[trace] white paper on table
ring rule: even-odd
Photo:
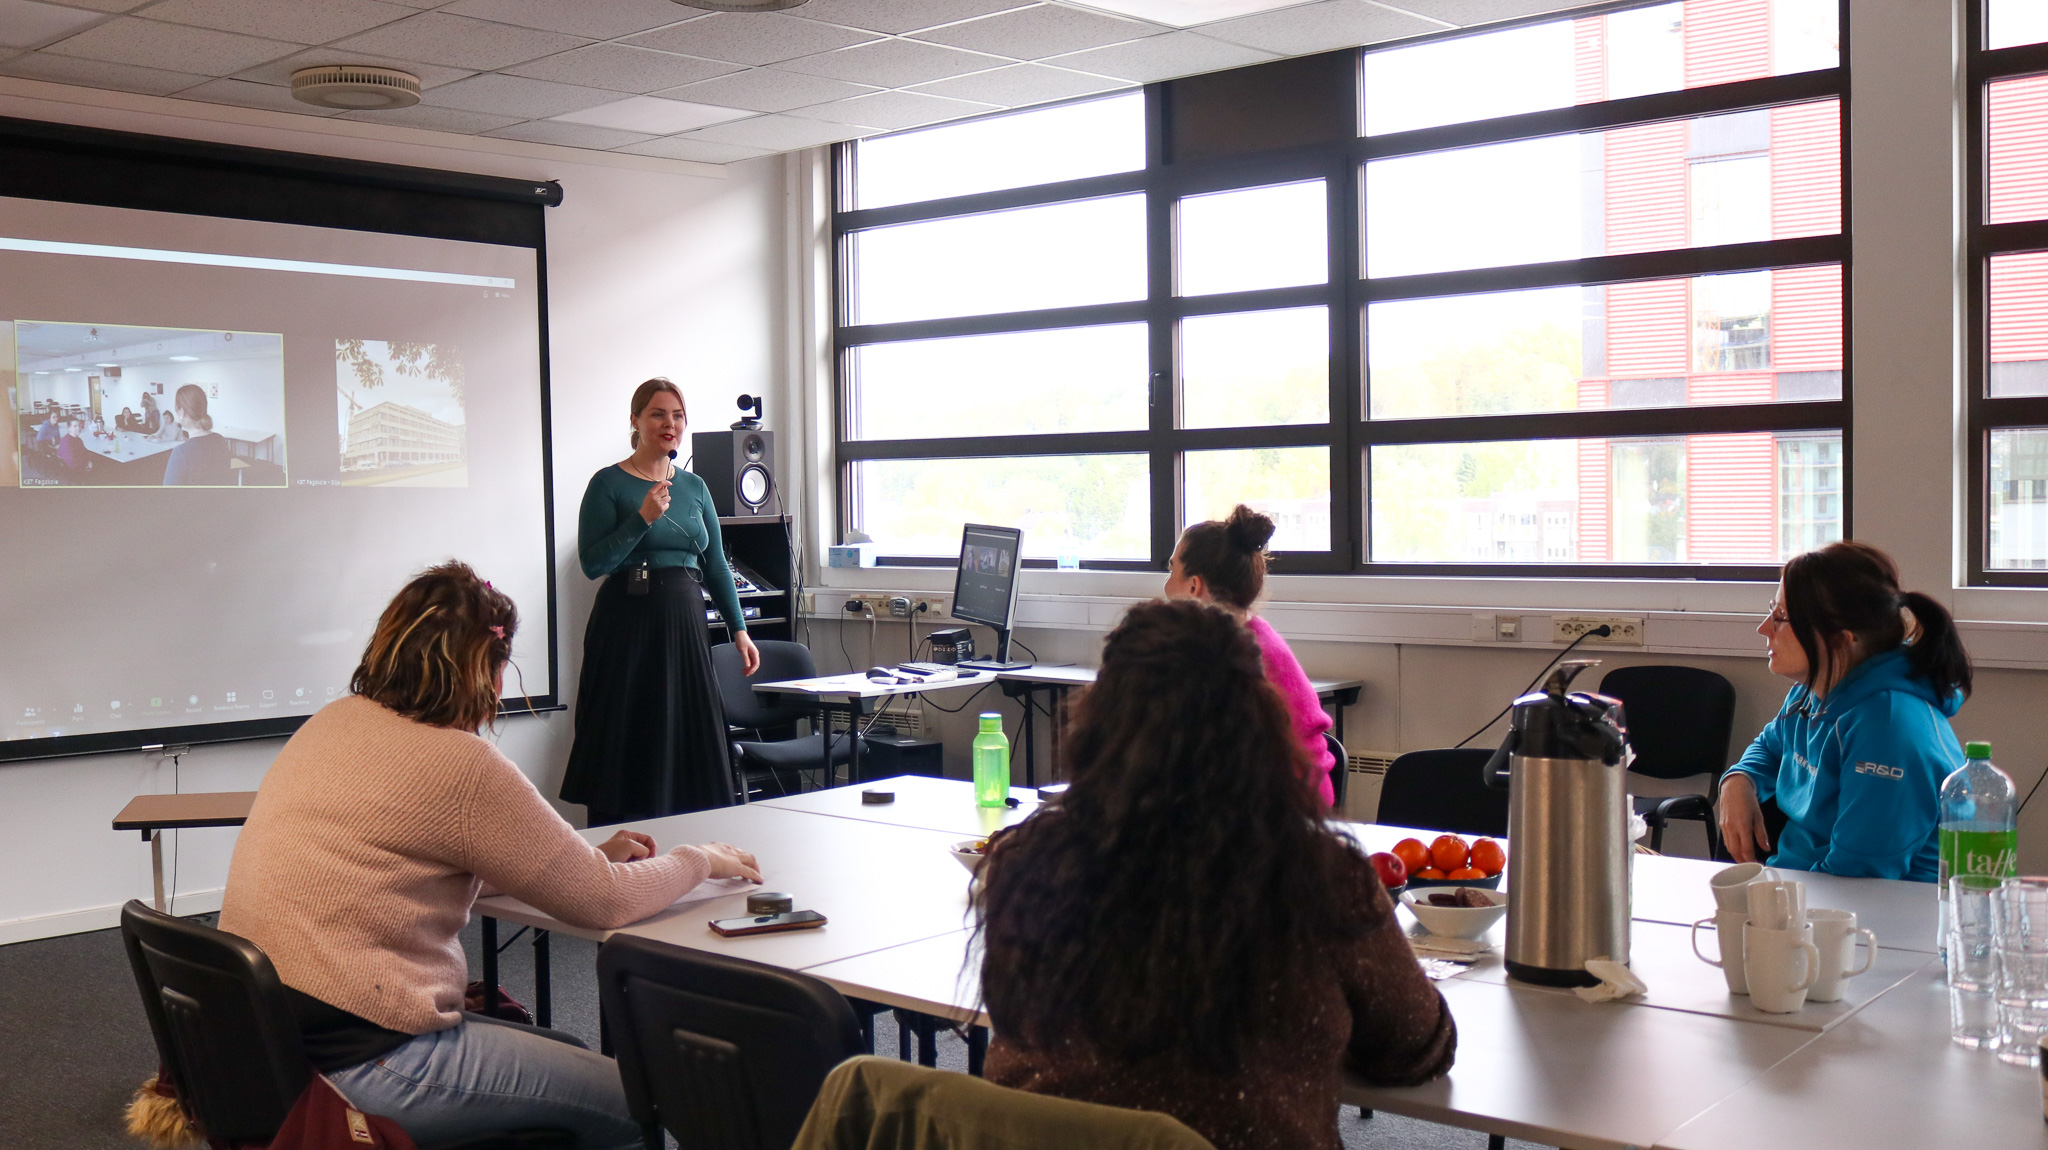
[[[761,884],[743,879],[707,879],[677,899],[671,906],[678,907],[719,898],[734,894],[746,893],[758,888]]]

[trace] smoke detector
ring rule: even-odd
[[[672,0],[676,4],[716,12],[766,12],[786,10],[801,6],[809,0]]]
[[[421,87],[417,77],[396,69],[357,65],[328,65],[297,70],[291,76],[291,93],[294,99],[319,107],[358,111],[377,111],[408,107],[419,103]]]

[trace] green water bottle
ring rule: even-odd
[[[1948,879],[1955,874],[1978,874],[2001,878],[2017,874],[2016,789],[2011,779],[1990,761],[1991,744],[1987,742],[1965,743],[1965,765],[1945,779],[1939,793],[1938,821],[1939,877],[1939,909],[1937,951],[1945,956],[1951,908]]]
[[[1004,807],[1009,796],[1009,742],[1003,731],[1001,716],[995,713],[984,713],[979,716],[980,727],[972,745],[973,778],[977,805],[981,807]]]

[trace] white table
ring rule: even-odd
[[[914,776],[906,776],[882,782],[831,788],[757,801],[752,806],[817,814],[895,826],[947,832],[958,837],[985,837],[997,830],[1020,822],[1036,811],[1040,803],[1035,789],[1011,788],[1010,795],[1018,801],[1016,807],[986,808],[962,801],[960,781]],[[868,804],[862,800],[863,790],[885,790],[895,793],[895,801],[885,804]]]
[[[1726,993],[1718,970],[1690,958],[1686,924],[1712,911],[1705,883],[1715,864],[1639,855],[1634,873],[1635,961],[1653,990],[1643,1001],[1592,1005],[1567,992],[1510,983],[1493,959],[1438,985],[1450,1004],[1460,1032],[1457,1063],[1447,1076],[1421,1086],[1383,1089],[1352,1079],[1342,1089],[1343,1102],[1556,1146],[1616,1150],[1772,1150],[1842,1145],[2047,1147],[2037,1075],[1947,1042],[1946,989],[1921,938],[1932,934],[1932,893],[1920,885],[1797,873],[1810,886],[1809,903],[1852,909],[1881,939],[1876,971],[1849,982],[1844,1004],[1816,1004],[1798,1015],[1765,1017]],[[617,932],[577,931],[511,899],[481,900],[478,913],[597,938],[624,933],[806,971],[853,997],[983,1026],[965,870],[946,855],[947,846],[984,825],[965,782],[909,777],[868,784],[897,791],[897,807],[862,807],[855,787],[635,824],[666,846],[682,841],[728,840],[757,853],[770,886],[833,918],[822,930],[736,939],[716,937],[704,923],[739,913],[740,895],[675,908]],[[1395,827],[1350,824],[1346,829],[1371,850],[1425,834]],[[1028,803],[1002,821],[1029,817]]]

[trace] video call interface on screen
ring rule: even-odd
[[[995,626],[1008,627],[1012,586],[1020,538],[1017,529],[995,528],[969,524],[964,528],[962,551],[952,613],[954,617]]]
[[[0,552],[0,619],[10,655],[0,671],[0,741],[164,728],[308,713],[340,695],[385,602],[421,567],[460,557],[513,598],[523,617],[506,694],[549,693],[537,251],[521,247],[0,197],[0,373],[12,432],[0,458],[0,518],[9,542]]]

